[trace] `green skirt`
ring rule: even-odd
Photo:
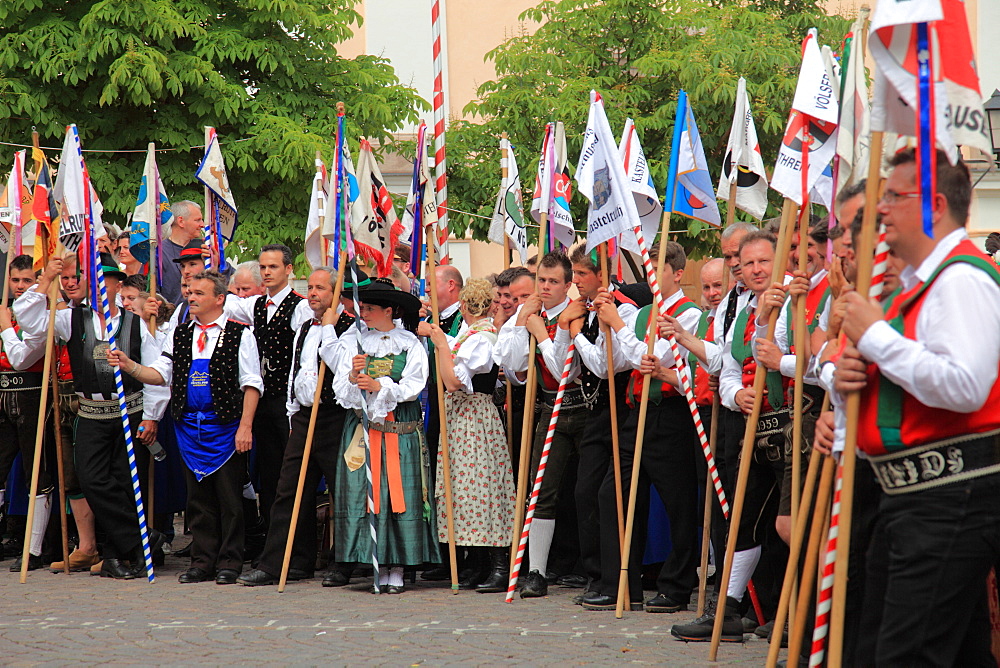
[[[419,431],[399,436],[399,456],[405,511],[401,513],[392,512],[385,462],[386,458],[384,441],[381,447],[380,511],[376,518],[377,553],[379,564],[407,566],[439,562],[440,558],[437,535],[433,492],[427,493],[425,481],[430,481],[427,454],[423,449],[423,437]],[[367,507],[368,483],[365,465],[352,472],[346,465],[338,465],[334,497],[335,501],[334,553],[336,562],[371,563],[372,549],[370,519]],[[394,413],[397,422],[422,421],[419,402],[413,401],[400,404]],[[352,411],[347,414],[339,452],[342,460],[361,419]]]

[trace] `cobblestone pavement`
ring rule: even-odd
[[[282,595],[275,586],[252,588],[210,584],[180,585],[175,578],[185,565],[181,559],[168,556],[153,585],[144,581],[119,582],[78,573],[69,576],[42,571],[30,572],[27,584],[19,585],[18,574],[5,572],[11,562],[3,562],[0,577],[0,665],[59,664],[266,664],[305,665],[314,664],[412,666],[517,664],[540,665],[576,665],[628,663],[686,666],[709,665],[707,644],[685,644],[669,636],[670,625],[693,619],[694,612],[671,614],[626,613],[623,620],[615,620],[612,612],[586,612],[570,601],[581,590],[551,587],[549,597],[503,604],[501,595],[481,595],[471,592],[450,593],[447,584],[416,583],[399,596],[369,594],[369,582],[355,578],[347,588],[323,589],[319,579],[290,583]],[[751,636],[745,644],[723,644],[719,653],[720,664],[763,665],[767,643]]]

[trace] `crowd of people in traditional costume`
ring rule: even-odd
[[[574,602],[591,611],[615,610],[622,567],[620,508],[629,502],[634,467],[640,470],[628,563],[628,605],[654,614],[688,611],[699,584],[699,530],[705,502],[712,506],[713,587],[722,568],[728,532],[737,532],[728,588],[702,618],[672,626],[673,635],[685,641],[709,641],[717,615],[724,615],[721,640],[740,643],[747,633],[770,636],[791,540],[791,504],[808,459],[791,453],[838,453],[844,441],[846,395],[861,391],[857,470],[844,655],[848,665],[978,665],[990,662],[986,578],[1000,553],[1000,279],[995,263],[972,244],[965,230],[972,187],[966,166],[938,157],[932,237],[922,230],[913,151],[898,153],[876,207],[891,251],[878,304],[855,292],[865,183],[840,194],[838,225],[814,219],[805,239],[794,233],[784,281],[773,282],[778,226],[735,223],[721,233],[722,258],[708,260],[692,281],[683,245],[663,239],[650,253],[664,259],[659,277],[664,316],[645,282],[624,284],[606,275],[582,244],[484,278],[465,277],[453,266],[436,266],[437,312],[414,294],[408,247],[398,248],[392,276],[376,279],[352,262],[338,287],[336,269],[319,266],[308,275],[305,296],[292,289],[293,254],[284,245],[264,245],[256,259],[220,273],[201,241],[202,211],[192,202],[175,203],[159,293],[151,295],[125,235],[100,254],[118,347],[113,351],[74,254],[52,260],[36,278],[30,256],[11,259],[8,282],[12,305],[0,305],[0,490],[11,526],[16,526],[15,487],[31,476],[51,283],[60,287],[55,323],[59,418],[47,423],[63,437],[63,483],[74,525],[69,569],[117,579],[142,578],[145,568],[113,371],[121,369],[143,495],[154,505],[149,541],[155,561],[170,553],[191,559],[178,581],[259,586],[278,583],[301,484],[288,581],[308,580],[323,566],[322,586],[369,585],[395,595],[418,581],[450,580],[449,540],[454,541],[460,588],[489,594],[507,590],[519,470],[530,485],[549,444],[519,582],[520,598],[543,597],[555,586],[580,588]],[[717,424],[715,459],[727,497],[733,500],[757,365],[767,370],[739,525],[729,527],[717,502],[668,339],[675,338],[705,426]],[[28,569],[65,567],[48,526],[58,499],[53,437],[46,436],[32,527]],[[803,439],[793,443],[791,408],[797,360],[805,359]],[[791,302],[806,300],[806,349],[796,351]],[[181,552],[174,522],[191,533],[190,545]],[[20,553],[16,530],[4,545],[5,557]],[[546,437],[558,394],[561,403],[550,445]],[[525,419],[533,422],[529,448],[520,448]],[[376,534],[378,572],[372,573],[372,534]],[[18,453],[23,467],[6,484]]]

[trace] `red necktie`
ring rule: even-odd
[[[209,329],[217,326],[216,323],[211,323],[207,325],[201,325],[200,323],[196,323],[201,330],[200,334],[197,341],[197,347],[199,352],[203,352],[206,346],[208,340],[207,331]]]
[[[272,299],[268,299],[265,305],[265,307],[267,307],[276,306],[275,302]]]

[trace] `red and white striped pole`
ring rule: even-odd
[[[831,516],[820,591],[817,600],[815,620],[809,666],[821,666],[824,660],[829,629],[833,590],[841,504],[843,465],[838,465]],[[887,266],[889,249],[886,239],[886,232],[884,224],[880,224],[869,293],[869,298],[877,298],[881,295]]]
[[[441,254],[439,259],[441,264],[449,264],[447,244],[449,234],[447,204],[447,185],[445,139],[445,121],[443,71],[443,59],[441,39],[441,23],[440,0],[433,0],[431,11],[432,16],[433,88],[434,149],[435,163],[435,186],[437,202],[437,214],[438,220],[436,233]]]
[[[536,506],[545,472],[563,397],[568,384],[568,377],[570,372],[575,351],[575,344],[571,342],[567,350],[567,356],[564,362],[559,385],[546,434],[533,488],[530,499],[513,567],[511,571],[505,602],[512,602]]]

